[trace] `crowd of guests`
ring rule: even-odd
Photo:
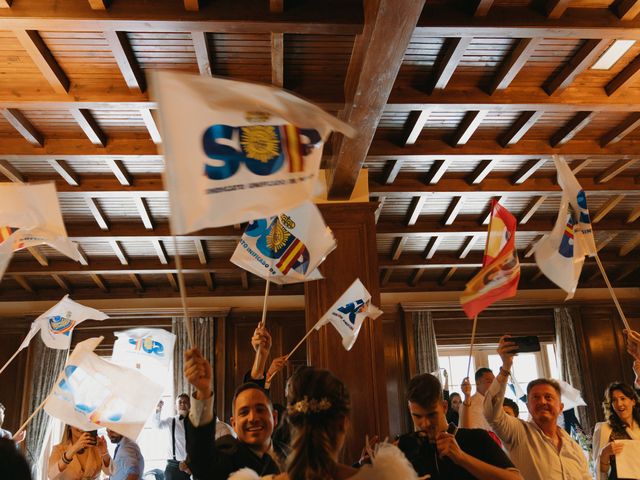
[[[153,426],[168,433],[166,469],[157,477],[169,480],[416,480],[420,479],[543,480],[593,480],[583,449],[557,422],[563,411],[561,386],[555,380],[540,378],[529,383],[526,390],[527,421],[520,418],[518,404],[505,396],[518,346],[506,336],[500,339],[498,350],[502,363],[497,373],[482,367],[475,374],[476,393],[472,395],[469,378],[462,382],[461,393],[448,393],[435,375],[421,373],[410,380],[405,395],[414,429],[391,442],[367,443],[363,457],[355,464],[343,463],[340,456],[349,428],[350,403],[348,390],[339,378],[329,371],[312,367],[300,367],[286,382],[286,406],[279,410],[269,396],[269,378],[285,366],[283,357],[277,358],[266,368],[272,340],[266,328],[259,326],[251,339],[256,361],[233,396],[230,425],[219,420],[214,412],[213,374],[211,365],[196,348],[185,352],[184,375],[195,391],[192,396],[181,394],[176,398],[176,415],[161,420],[163,402],[159,403],[152,419]],[[113,456],[109,454],[106,440],[94,432],[85,432],[66,425],[61,443],[54,446],[48,462],[48,478],[52,480],[93,480],[105,475],[111,480],[143,480],[144,460],[136,442],[108,429],[107,436],[116,446]],[[640,440],[640,402],[634,386],[614,381],[605,391],[603,405],[606,421],[597,424],[593,433],[592,456],[596,480],[620,480],[616,459],[628,444],[621,440]],[[0,428],[0,476],[17,480],[30,479],[29,466],[16,448],[17,438]],[[640,379],[640,359],[634,362],[635,377]],[[0,403],[0,427],[4,416],[4,408]]]

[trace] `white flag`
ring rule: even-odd
[[[110,429],[131,439],[136,439],[147,419],[154,410],[163,390],[162,386],[154,382],[138,371],[113,364],[99,357],[94,351],[104,337],[90,339],[79,343],[71,354],[63,370],[60,374],[44,406],[45,411],[50,415],[68,424],[85,431],[105,427]]]
[[[312,196],[321,159],[323,143],[333,129],[354,136],[355,130],[316,106],[280,89],[264,85],[166,71],[153,73],[151,92],[159,107],[165,162],[165,185],[170,194],[173,233],[184,234],[204,228],[234,224],[275,215],[295,207]]]
[[[46,244],[77,261],[81,259],[77,245],[68,238],[62,217],[54,183],[32,184],[0,183],[0,243],[0,280],[15,250],[29,247]]]
[[[161,382],[166,375],[172,360],[176,336],[172,333],[162,329],[154,328],[138,328],[115,333],[116,339],[113,350],[112,362],[116,364],[139,370],[150,378]]]
[[[39,330],[42,340],[47,347],[58,349],[68,349],[70,346],[72,331],[79,324],[88,319],[92,319],[101,321],[107,319],[107,315],[100,311],[80,304],[70,299],[68,295],[65,295],[62,300],[41,315],[32,323],[31,328],[26,337],[19,348],[20,350],[26,347]]]
[[[315,330],[319,330],[325,324],[330,323],[334,326],[342,337],[342,342],[345,349],[350,350],[354,345],[365,318],[375,319],[383,313],[380,309],[371,304],[371,296],[359,279],[356,279],[351,285],[322,317],[315,326]]]
[[[316,268],[336,246],[335,238],[330,228],[326,226],[319,210],[312,202],[306,201],[301,206],[280,215],[253,221],[248,225],[231,259],[234,264],[261,277],[279,284],[293,283],[324,278]]]
[[[586,196],[576,179],[564,160],[554,157],[558,174],[558,181],[563,190],[559,212],[554,228],[548,236],[541,240],[534,253],[537,265],[544,274],[557,285],[568,293],[567,299],[572,298],[575,292],[584,262],[585,255],[594,256],[597,251],[595,245],[587,204]]]

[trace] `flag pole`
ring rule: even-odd
[[[473,348],[475,339],[477,323],[478,319],[478,315],[476,315],[475,314],[473,323],[471,340],[469,354],[467,370],[466,378],[469,378]]]
[[[611,296],[613,300],[624,325],[628,332],[630,332],[631,328],[628,322],[620,304],[618,300],[614,290],[610,282],[603,266],[599,258],[599,256],[597,253],[594,257],[602,274]]]
[[[175,252],[177,272],[178,272],[178,278],[179,288],[183,310],[184,320],[187,332],[188,340],[192,348],[196,347],[192,329],[192,325],[189,317],[186,299],[186,288],[182,268],[182,262],[177,243],[176,236],[172,234],[173,243]]]
[[[269,292],[270,285],[270,281],[267,277],[266,281],[264,297],[263,304],[263,309],[262,316],[261,320],[259,324],[260,327],[265,327],[266,325],[267,303]]]
[[[284,360],[286,363],[290,358],[310,335],[315,329],[316,323],[305,335],[298,343],[286,356]],[[265,389],[269,389],[272,378],[279,372],[275,372],[275,373],[268,377],[265,381]]]
[[[44,406],[49,397],[49,395],[47,395],[47,396],[29,417],[22,425],[14,435],[13,434],[14,437],[21,433],[33,419],[35,416]]]
[[[0,370],[0,374],[4,371],[11,362],[15,359],[22,349],[23,348],[18,348],[18,349],[9,359],[2,367]]]

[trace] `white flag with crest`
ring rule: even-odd
[[[32,324],[30,330],[20,346],[19,350],[25,348],[30,342],[33,337],[40,331],[41,337],[46,346],[50,348],[61,349],[68,349],[70,346],[72,331],[79,324],[88,319],[103,321],[109,316],[100,311],[80,304],[70,299],[67,294],[59,302],[37,318]]]
[[[248,271],[278,284],[292,283],[323,278],[316,268],[337,245],[331,229],[327,227],[318,208],[311,202],[307,201],[298,207],[276,216],[250,222],[245,231],[230,261]]]
[[[184,234],[205,228],[235,224],[276,215],[295,207],[312,196],[321,159],[323,143],[332,131],[339,131],[353,137],[354,129],[316,106],[292,94],[271,86],[176,72],[153,72],[151,95],[158,102],[165,162],[165,185],[170,194],[172,229],[175,234]]]
[[[81,256],[76,244],[68,239],[61,212],[54,183],[30,184],[0,183],[0,280],[10,261],[14,251],[43,244],[49,245],[74,260],[79,261]]]
[[[157,328],[137,328],[115,333],[116,339],[113,350],[112,362],[127,367],[137,369],[149,377],[161,383],[165,378],[172,360],[176,337],[173,333]]]
[[[321,318],[315,326],[316,330],[329,323],[333,325],[341,336],[343,345],[346,350],[350,350],[354,345],[364,320],[368,317],[373,320],[380,316],[383,312],[371,303],[371,296],[359,279],[356,279],[351,285]]]
[[[47,413],[65,423],[86,431],[106,427],[131,439],[136,439],[148,418],[152,413],[163,392],[163,386],[155,382],[136,370],[116,365],[101,358],[94,351],[104,337],[97,337],[79,343],[69,357],[63,370],[58,377],[51,392],[46,400],[44,408]]]

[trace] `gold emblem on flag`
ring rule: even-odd
[[[242,127],[240,143],[247,158],[254,159],[266,163],[275,158],[280,154],[280,144],[277,133],[277,127],[273,126],[254,126]]]
[[[288,240],[291,235],[282,225],[277,219],[273,225],[268,234],[266,240],[268,246],[272,251],[277,252],[281,249],[287,244]]]
[[[271,115],[267,112],[261,111],[246,111],[245,114],[245,118],[248,122],[253,123],[263,123],[268,121]]]

